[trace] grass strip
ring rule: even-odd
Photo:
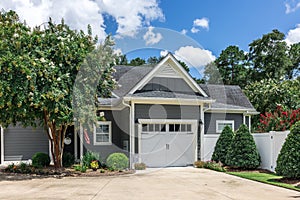
[[[274,174],[263,173],[255,172],[226,172],[229,174],[243,178],[260,182],[285,188],[295,190],[300,192],[300,188],[290,184],[280,182],[277,180],[282,178],[282,176],[278,176]]]

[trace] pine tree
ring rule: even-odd
[[[236,168],[249,169],[253,169],[257,168],[260,164],[260,157],[254,141],[253,137],[250,133],[248,128],[246,125],[242,124],[237,131],[234,137],[226,156],[226,164],[231,167]]]
[[[231,144],[234,136],[234,134],[232,130],[229,126],[226,126],[223,130],[219,137],[219,138],[214,149],[214,152],[212,156],[212,160],[218,162],[220,162],[226,165],[226,155]]]
[[[277,160],[277,166],[275,170],[278,175],[284,176],[288,178],[300,178],[300,121],[297,122],[297,123],[292,126],[291,131],[287,138],[286,139],[285,143],[284,143]]]

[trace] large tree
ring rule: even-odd
[[[242,50],[238,49],[240,48],[236,46],[229,46],[224,50],[222,51],[220,55],[214,62],[215,65],[222,78],[222,82],[227,85],[238,85],[242,87],[243,88],[249,81],[247,76],[249,71],[249,68],[247,62],[247,58],[246,53]]]
[[[19,21],[18,15],[12,11],[7,12],[1,12],[0,19],[0,34],[1,38],[0,45],[0,124],[5,127],[19,123],[25,126],[35,126],[42,125],[46,129],[51,146],[51,151],[54,161],[55,167],[61,167],[65,133],[68,126],[73,123],[73,113],[72,102],[73,86],[75,82],[77,74],[80,69],[81,65],[88,53],[93,51],[95,47],[95,41],[91,35],[91,30],[88,30],[90,34],[86,35],[82,31],[78,32],[70,29],[62,20],[62,24],[55,24],[50,21],[42,27],[30,28],[23,23]]]
[[[290,72],[292,63],[289,55],[289,48],[287,44],[284,40],[285,36],[284,34],[277,30],[273,30],[272,32],[264,35],[260,38],[255,40],[249,44],[249,61],[251,62],[253,69],[252,73],[252,77],[251,77],[253,81],[257,80],[261,80],[265,78],[272,78],[278,80],[284,79],[287,74],[288,68]]]

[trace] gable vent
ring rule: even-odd
[[[179,78],[180,76],[177,71],[174,70],[171,66],[167,64],[168,65],[163,65],[160,70],[155,77],[166,77]]]

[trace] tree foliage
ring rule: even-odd
[[[284,78],[287,74],[287,70],[292,64],[288,54],[288,50],[289,50],[288,46],[284,40],[285,35],[277,30],[273,30],[272,32],[264,35],[259,39],[255,40],[249,44],[249,60],[253,66],[252,75],[252,80],[261,80],[267,78],[271,78],[276,80],[280,80]]]
[[[249,169],[253,169],[257,168],[260,164],[260,157],[254,141],[253,137],[250,133],[248,128],[246,125],[242,124],[236,132],[236,133],[231,144],[226,156],[226,160],[225,163],[229,166],[235,168]]]
[[[218,71],[222,76],[222,82],[226,85],[239,85],[243,88],[249,82],[247,77],[249,72],[247,61],[246,53],[242,50],[238,49],[240,48],[236,46],[230,46],[223,50],[220,55],[214,62],[215,65],[218,70]]]
[[[216,162],[220,162],[226,165],[226,155],[232,142],[234,135],[234,134],[232,130],[229,126],[226,126],[223,130],[218,139],[212,156],[212,160]]]
[[[277,165],[275,170],[277,174],[285,177],[292,178],[300,178],[300,126],[300,121],[298,121],[292,128],[290,133],[287,137],[285,141],[277,159]]]
[[[72,102],[73,88],[77,74],[86,55],[94,49],[96,41],[92,38],[90,28],[88,36],[81,31],[78,32],[70,29],[63,21],[59,24],[56,24],[51,21],[47,22],[44,27],[36,27],[32,29],[19,21],[18,15],[12,11],[7,12],[1,12],[0,19],[0,35],[1,35],[0,48],[0,122],[2,126],[6,127],[11,124],[15,125],[20,122],[23,126],[32,126],[43,125],[47,131],[51,146],[51,150],[54,161],[55,167],[61,167],[65,133],[68,126],[73,123],[73,115]],[[109,77],[104,76],[104,79]]]

